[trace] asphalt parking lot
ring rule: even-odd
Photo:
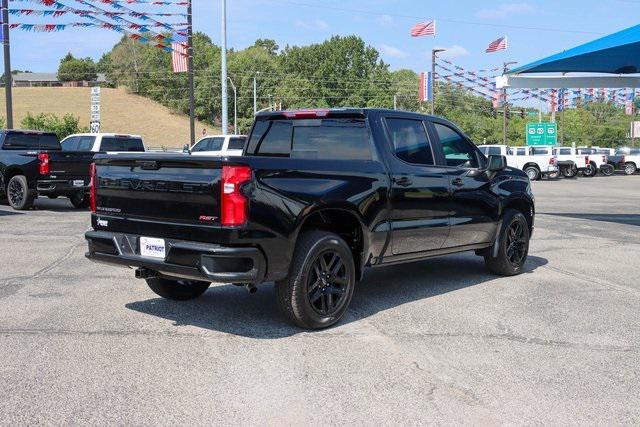
[[[74,210],[66,200],[38,200],[36,210],[22,213],[0,204],[0,424],[271,424],[450,424],[455,423],[640,424],[640,175],[534,182],[538,215],[525,274],[515,278],[499,278],[486,273],[482,260],[469,253],[372,271],[358,287],[346,320],[330,330],[310,333],[288,326],[277,311],[271,285],[264,285],[254,296],[234,286],[214,286],[199,300],[177,303],[159,299],[130,271],[86,262],[84,236],[90,214]]]

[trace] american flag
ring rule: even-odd
[[[416,24],[411,30],[411,37],[417,37],[431,35],[436,35],[436,23],[434,19],[433,21],[421,23]]]
[[[174,73],[184,72],[188,72],[188,44],[187,36],[186,36],[181,32],[172,34],[172,65]]]
[[[507,38],[508,37],[504,36],[490,43],[487,49],[486,50],[487,53],[490,53],[495,52],[501,50],[506,50],[508,46]]]

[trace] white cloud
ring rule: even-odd
[[[448,47],[436,47],[439,49],[445,49],[445,51],[438,53],[438,57],[445,59],[450,59],[469,55],[470,52],[462,46],[457,45],[453,45]],[[429,59],[432,56],[430,52],[428,55]]]
[[[329,29],[329,26],[325,21],[318,19],[311,21],[303,21],[299,20],[294,23],[298,27],[312,30],[316,30],[325,31]]]
[[[520,14],[532,13],[536,9],[531,4],[525,3],[503,3],[496,8],[490,9],[483,9],[477,12],[476,15],[478,18],[485,19],[502,19],[506,18],[511,15]]]
[[[404,58],[408,57],[408,53],[405,52],[400,49],[389,45],[384,44],[380,45],[380,51],[381,51],[383,55],[394,58]]]
[[[383,15],[379,17],[379,24],[385,27],[390,27],[394,25],[394,21],[395,22],[393,17],[389,15]]]

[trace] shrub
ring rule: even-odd
[[[27,115],[21,122],[21,127],[25,129],[38,130],[51,132],[55,132],[58,138],[62,139],[71,134],[77,133],[88,132],[88,128],[79,126],[80,119],[70,114],[66,114],[61,118],[53,114],[43,113],[34,116],[30,113],[27,113]]]

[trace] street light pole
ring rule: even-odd
[[[226,0],[222,0],[221,27],[221,87],[222,91],[221,95],[222,119],[222,134],[224,135],[228,134],[228,105],[227,82],[227,45],[226,22]]]
[[[257,77],[260,73],[259,71],[254,75],[253,80],[253,101],[254,117],[257,113]]]
[[[238,135],[237,128],[237,92],[236,87],[231,78],[229,76],[228,79],[234,93],[234,135]]]
[[[12,79],[10,57],[9,21],[9,17],[8,0],[2,0],[2,22],[3,40],[4,50],[5,86],[6,108],[6,125],[8,129],[13,129],[12,91]]]
[[[431,100],[430,111],[431,115],[435,115],[435,95],[436,91],[435,82],[435,73],[436,71],[435,64],[437,56],[437,53],[445,51],[445,49],[432,49],[432,59],[431,82]]]
[[[507,146],[507,111],[508,107],[507,96],[507,89],[506,85],[503,89],[503,144]],[[507,71],[509,66],[518,63],[513,61],[511,62],[505,62],[503,65],[503,76]]]
[[[190,132],[190,146],[195,145],[195,109],[194,86],[193,51],[193,43],[192,0],[188,0],[187,12],[188,30],[187,29],[188,35],[187,42],[188,48],[187,52],[188,70],[189,100],[189,110]],[[135,54],[135,48],[134,50],[134,56]],[[136,83],[137,81],[137,75],[136,77]]]

